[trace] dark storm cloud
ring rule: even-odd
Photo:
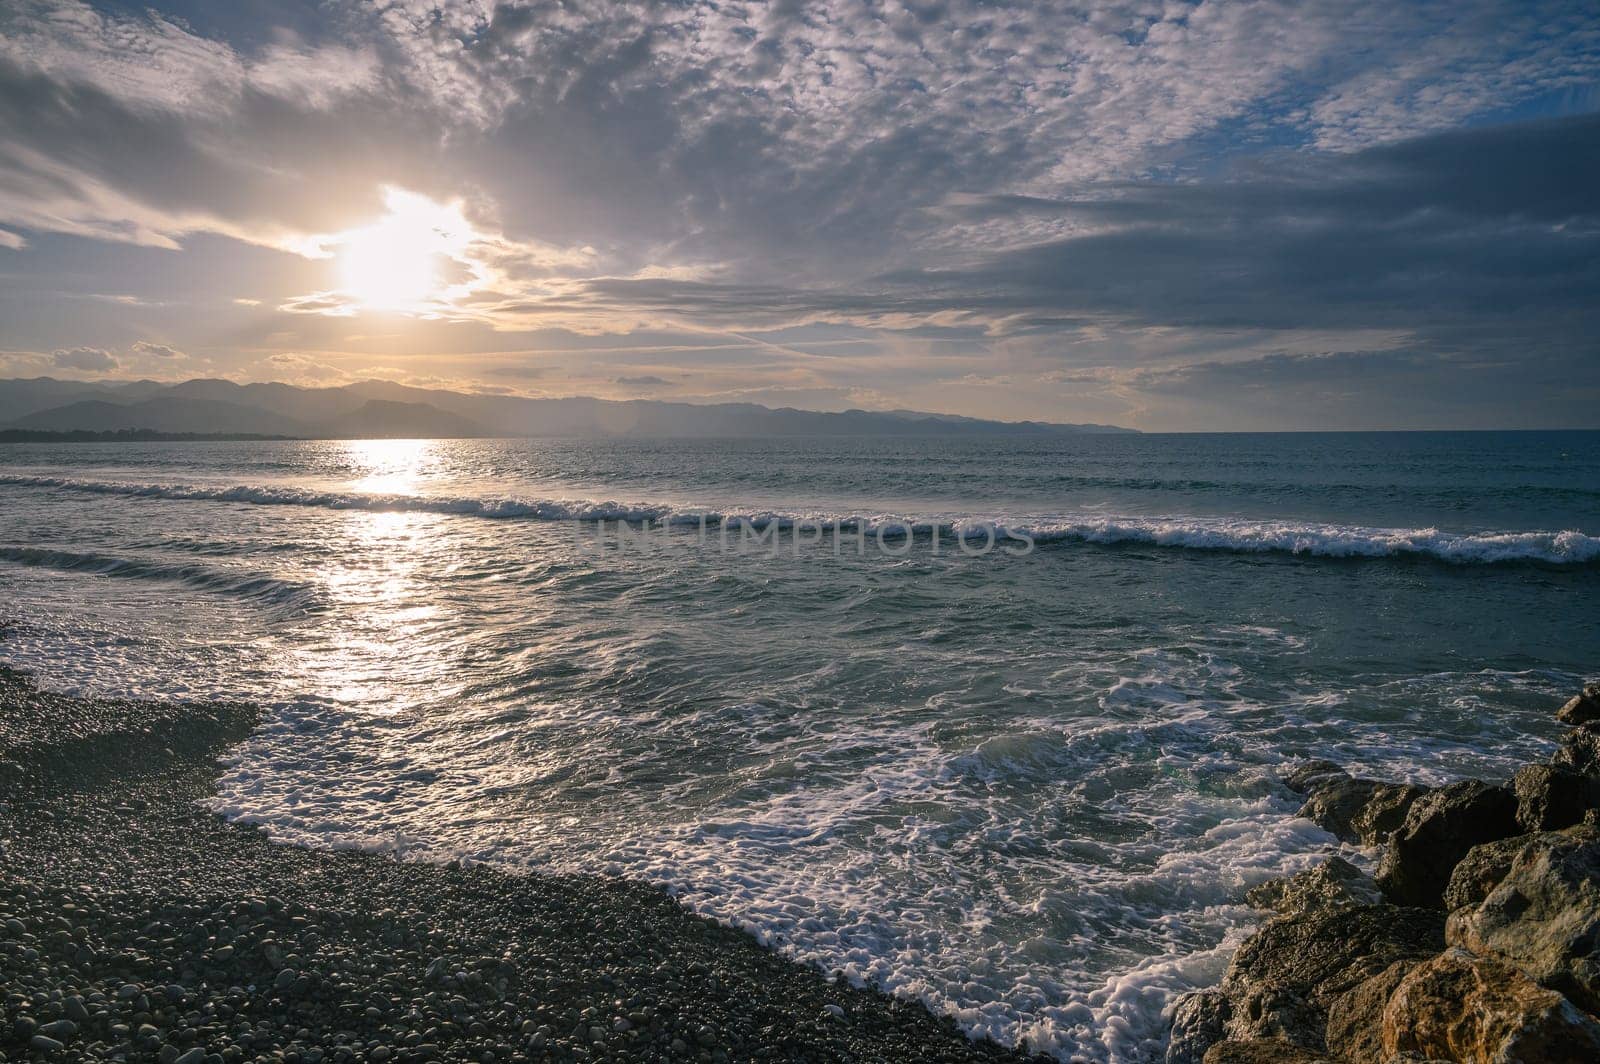
[[[1069,326],[1097,317],[1149,325],[1236,328],[1404,327],[1460,342],[1470,339],[1450,329],[1476,322],[1514,321],[1530,343],[1578,342],[1600,317],[1600,181],[1600,116],[1587,116],[1438,135],[1335,158],[1286,157],[1208,184],[1132,183],[1090,188],[1073,200],[998,198],[962,206],[986,214],[1046,213],[1074,220],[1085,234],[988,256],[966,266],[897,271],[846,291],[645,280],[600,279],[583,286],[587,299],[760,324],[785,316],[883,323],[900,316],[986,321],[1002,332]]]

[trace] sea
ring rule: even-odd
[[[5,444],[0,452],[0,659],[59,691],[188,700],[245,699],[265,707],[265,724],[226,760],[212,806],[290,843],[647,881],[807,965],[928,1004],[974,1034],[1076,1060],[1159,1060],[1174,997],[1220,979],[1232,951],[1260,920],[1243,902],[1248,887],[1339,853],[1370,863],[1303,818],[1280,775],[1302,758],[1330,758],[1361,774],[1434,783],[1469,777],[1497,780],[1554,747],[1557,705],[1600,671],[1600,433],[1528,432],[690,440],[541,440]]]

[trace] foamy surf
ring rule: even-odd
[[[672,527],[746,527],[754,529],[834,529],[888,537],[937,533],[1038,544],[1077,543],[1108,545],[1130,544],[1198,550],[1286,554],[1326,558],[1419,558],[1466,565],[1534,562],[1555,565],[1582,565],[1600,561],[1600,538],[1576,530],[1451,532],[1433,528],[1392,528],[1254,519],[1184,516],[1027,515],[1017,516],[962,514],[904,515],[833,511],[794,512],[721,510],[605,500],[496,498],[323,491],[289,486],[256,485],[214,486],[166,483],[132,483],[46,476],[0,475],[0,485],[152,499],[316,508],[337,511],[419,513],[503,520],[646,523]]]

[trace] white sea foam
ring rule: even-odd
[[[1600,561],[1600,538],[1576,530],[1451,532],[1432,528],[1390,528],[1308,522],[1188,516],[1022,515],[905,515],[846,512],[734,511],[605,500],[492,498],[327,491],[286,485],[226,486],[105,481],[36,475],[0,475],[0,485],[182,501],[200,501],[376,512],[426,513],[506,520],[649,523],[672,526],[829,527],[889,535],[931,532],[960,533],[981,544],[989,537],[1030,537],[1036,543],[1132,544],[1200,550],[1287,554],[1331,558],[1378,558],[1411,557],[1463,564],[1530,562],[1578,566]]]

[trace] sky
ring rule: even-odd
[[[1590,2],[975,2],[373,3],[344,0],[158,4],[9,0],[0,9],[0,377],[179,380],[205,376],[329,386],[369,377],[469,391],[759,403],[826,410],[907,408],[1007,419],[1107,422],[1150,430],[1600,427],[1600,8]]]

